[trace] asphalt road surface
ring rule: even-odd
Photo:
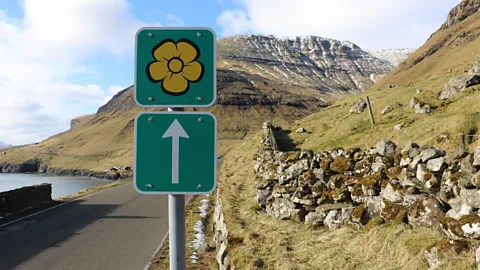
[[[41,270],[45,269],[52,270],[56,269],[67,270],[143,270],[158,247],[168,230],[168,195],[141,195],[135,191],[132,184],[125,184],[33,216],[4,227],[0,227],[0,270],[17,269]],[[186,202],[190,196],[185,197]]]

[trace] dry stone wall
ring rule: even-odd
[[[373,147],[366,150],[358,149],[337,149],[315,153],[311,151],[284,152],[274,149],[271,123],[264,123],[261,143],[254,157],[257,189],[256,200],[266,213],[282,219],[288,219],[315,226],[326,226],[330,229],[337,229],[346,224],[361,226],[372,226],[387,222],[402,222],[415,226],[438,227],[450,237],[453,241],[426,248],[425,254],[430,266],[434,267],[445,250],[457,252],[461,252],[477,247],[476,241],[480,239],[480,146],[472,153],[454,153],[447,155],[446,151],[410,143],[400,149],[394,142],[387,140],[380,141]]]
[[[17,214],[23,211],[46,204],[51,202],[52,200],[51,196],[52,190],[51,184],[43,184],[24,187],[9,191],[4,192],[0,192],[0,217],[10,215]]]
[[[217,188],[216,195],[216,202],[214,212],[214,240],[216,244],[216,254],[217,252],[216,259],[217,263],[220,270],[225,270],[230,269],[228,262],[228,231],[226,223],[224,219],[223,208],[223,204],[220,195],[220,189]]]

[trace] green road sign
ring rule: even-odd
[[[136,35],[134,99],[139,106],[146,107],[210,107],[216,102],[216,33],[210,28],[152,27],[146,27],[139,30]]]
[[[148,194],[210,194],[216,188],[216,145],[217,123],[215,116],[207,112],[142,112],[137,117],[135,123],[135,154],[134,177],[134,187],[139,193]]]

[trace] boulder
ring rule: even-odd
[[[383,199],[388,200],[388,201],[398,203],[403,202],[403,197],[399,190],[394,187],[393,186],[391,183],[389,183],[381,190],[380,195]]]
[[[316,226],[320,226],[324,224],[323,223],[327,214],[325,211],[315,211],[313,212],[309,212],[305,217],[305,224],[310,225]]]
[[[420,226],[431,227],[438,224],[438,218],[445,216],[441,206],[437,200],[431,197],[418,200],[411,205],[408,214],[408,221],[410,225],[416,226]]]
[[[361,99],[360,98],[357,102],[352,105],[350,109],[350,113],[355,113],[360,114],[365,110],[367,106],[367,102],[365,100]]]
[[[280,183],[283,184],[287,182],[287,181],[297,177],[301,175],[308,170],[309,170],[310,166],[310,161],[307,159],[303,159],[305,160],[301,160],[287,168],[284,173],[280,178]]]
[[[341,210],[330,210],[323,222],[325,226],[326,226],[331,230],[339,229],[341,226],[343,222],[342,219],[342,214]]]
[[[376,216],[381,214],[382,210],[384,207],[384,203],[383,199],[379,196],[374,196],[370,197],[367,197],[365,201],[366,210],[370,216]]]
[[[362,224],[362,225],[366,224],[367,221],[365,217],[366,217],[365,212],[366,214],[366,209],[364,204],[361,204],[359,205],[353,209],[352,214],[352,221],[356,223]]]
[[[415,108],[417,105],[421,105],[420,106],[424,104],[419,100],[417,98],[413,97],[410,101],[409,103],[409,107],[411,108]]]
[[[409,154],[412,149],[417,149],[421,147],[417,144],[413,142],[409,142],[401,151],[401,154],[404,155],[409,155]]]
[[[406,224],[407,218],[407,212],[405,208],[400,204],[393,203],[388,201],[384,201],[383,207],[380,216],[386,221],[405,222]]]
[[[321,181],[327,182],[326,176],[324,170],[321,168],[316,168],[318,169],[314,169],[313,172],[316,178]]]
[[[406,125],[405,122],[402,122],[398,124],[393,127],[393,130],[400,130],[401,129]]]
[[[273,215],[274,216],[282,220],[291,218],[295,213],[296,212],[295,205],[290,199],[284,198],[275,198],[271,206],[271,208],[269,212],[267,207],[267,214]]]
[[[480,166],[480,146],[479,146],[477,147],[476,148],[474,153],[474,157],[473,166]]]
[[[432,109],[432,106],[428,104],[420,105],[418,103],[415,107],[415,113],[420,114],[430,114]]]
[[[345,172],[353,170],[355,164],[352,159],[342,157],[338,157],[334,159],[334,160],[330,165],[330,169],[335,172],[340,173],[345,173]]]
[[[452,97],[458,94],[468,87],[480,84],[480,75],[474,74],[470,74],[466,76],[456,77],[451,79],[445,86],[438,98],[441,100],[444,100]]]
[[[382,171],[382,170],[386,169],[386,165],[384,164],[382,159],[381,158],[379,159],[377,158],[373,164],[371,166],[371,170],[375,173],[381,173]]]
[[[462,216],[459,220],[453,218],[447,217],[439,219],[442,231],[447,234],[450,238],[455,240],[472,239],[476,240],[480,239],[480,216],[476,213],[471,214]]]
[[[395,143],[393,141],[387,140],[382,140],[377,143],[375,148],[376,148],[377,153],[383,156],[390,156],[395,154],[395,151],[397,147]]]
[[[306,129],[302,127],[301,127],[297,129],[296,132],[297,133],[305,133],[306,131]]]
[[[427,163],[427,167],[430,171],[434,172],[438,172],[441,173],[446,169],[447,165],[445,161],[445,157],[438,157],[440,158],[435,158],[428,161]]]
[[[352,217],[353,211],[355,207],[353,206],[348,206],[350,207],[342,208],[341,212],[342,218],[342,223],[348,222],[352,221]]]
[[[468,74],[471,75],[480,75],[480,62],[476,61],[473,65],[471,70],[470,70]]]
[[[381,115],[383,115],[387,114],[391,112],[395,109],[395,106],[393,105],[389,105],[387,106],[381,111]]]
[[[448,203],[451,208],[446,214],[446,216],[451,218],[458,219],[465,215],[471,214],[473,211],[473,209],[480,209],[480,190],[472,189],[465,189],[461,188],[457,196],[449,200]]]
[[[412,159],[410,157],[406,156],[404,158],[403,156],[400,162],[400,167],[404,167],[402,168],[408,167],[408,166],[412,161]]]
[[[446,151],[442,150],[439,150],[431,148],[429,149],[427,149],[421,152],[421,158],[422,162],[427,162],[428,160],[440,157],[444,157],[446,155]]]
[[[268,201],[270,201],[272,198],[272,191],[270,190],[257,190],[256,201],[261,207],[265,208]]]
[[[317,181],[311,188],[312,195],[315,197],[320,197],[323,192],[327,191],[327,185],[322,181]]]

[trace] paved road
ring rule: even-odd
[[[164,195],[140,195],[134,189],[132,184],[126,184],[45,212],[20,221],[8,226],[0,228],[0,270],[16,269],[49,270],[59,269],[64,270],[114,270],[143,270],[168,230],[168,197]]]

